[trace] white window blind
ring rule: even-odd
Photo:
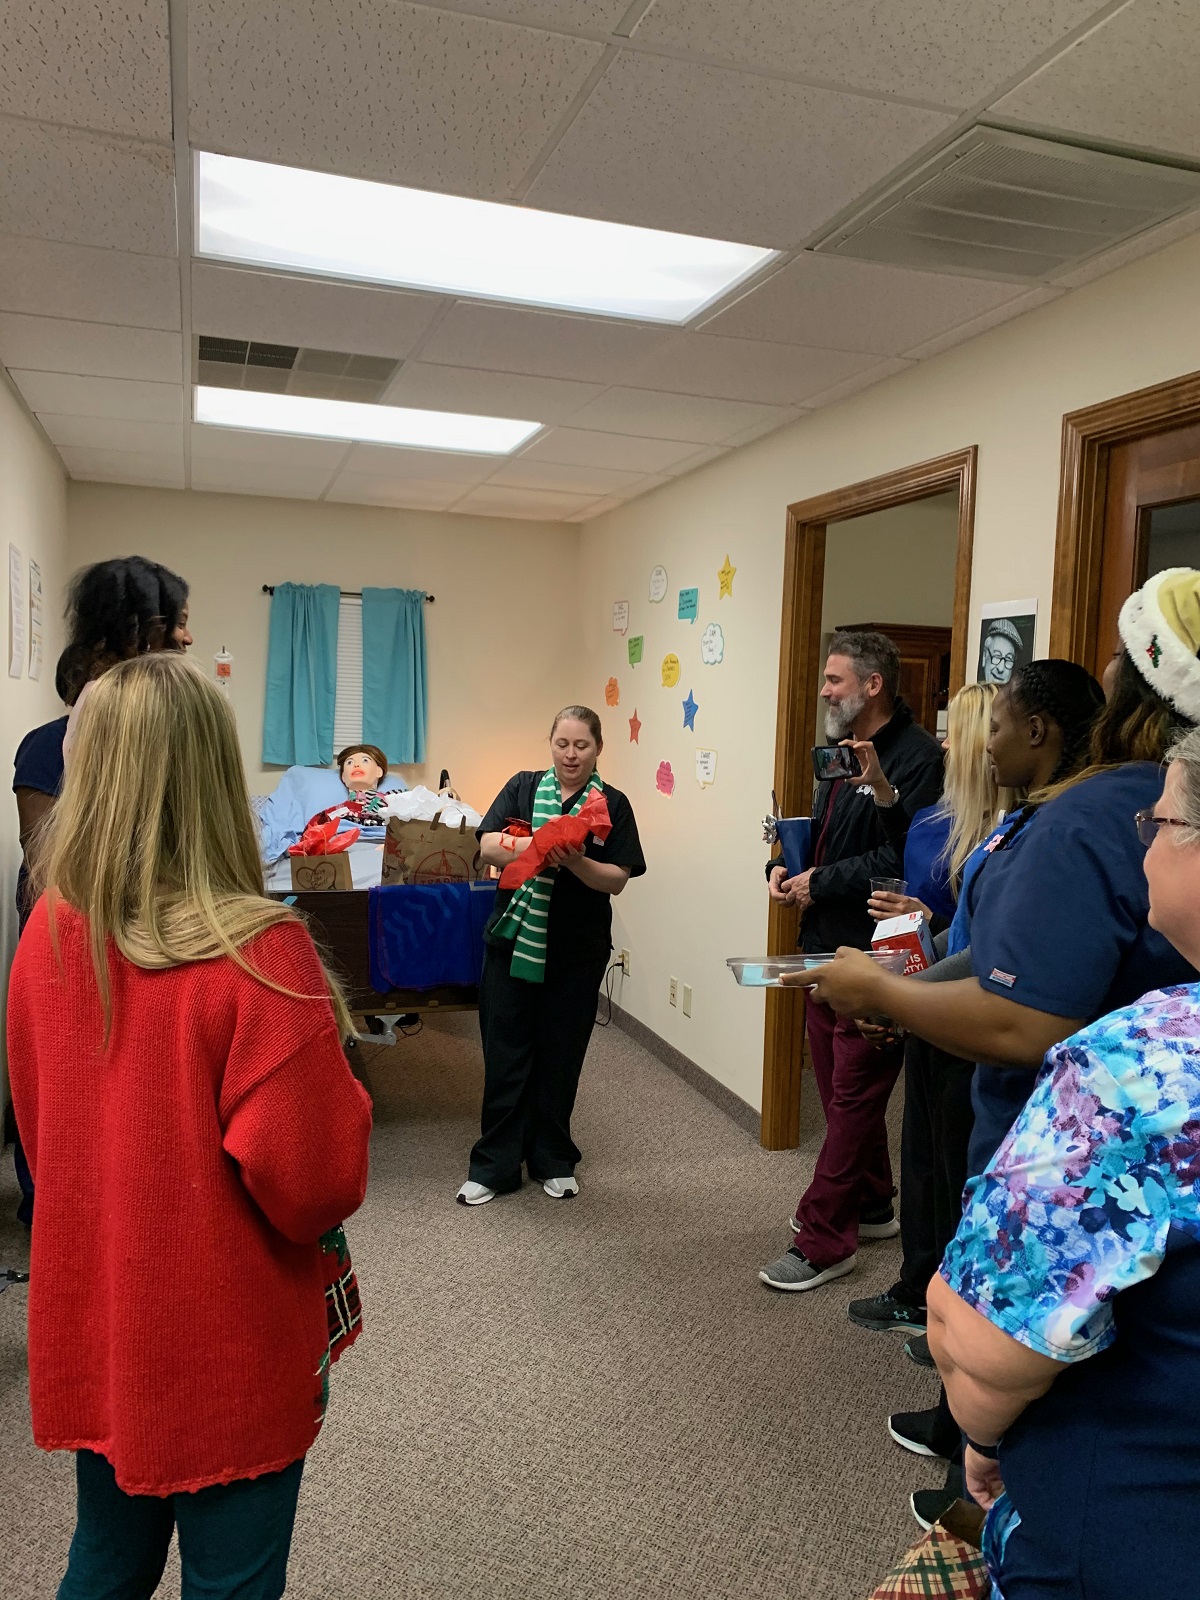
[[[363,738],[363,677],[362,604],[361,597],[342,595],[339,602],[339,615],[334,733],[334,754]]]

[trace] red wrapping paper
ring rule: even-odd
[[[579,847],[593,834],[602,842],[608,838],[612,825],[605,796],[600,791],[593,791],[577,815],[559,816],[542,825],[533,833],[531,844],[516,860],[505,867],[500,875],[499,888],[514,889],[542,870],[549,852],[559,846]]]
[[[359,837],[361,829],[353,828],[338,834],[339,823],[336,819],[325,821],[314,819],[307,826],[299,841],[287,849],[290,856],[307,856],[330,855],[345,852]]]

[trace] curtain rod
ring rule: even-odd
[[[362,598],[362,591],[343,591],[339,590],[340,595],[345,598]],[[275,585],[262,584],[262,593],[269,595],[273,595],[275,591]],[[435,603],[435,596],[427,593],[425,596],[425,603],[430,604]]]

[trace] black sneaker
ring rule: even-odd
[[[888,1432],[893,1440],[912,1453],[949,1462],[956,1452],[960,1437],[958,1429],[935,1407],[922,1411],[894,1414],[888,1418]]]
[[[858,1235],[860,1240],[891,1239],[900,1233],[900,1224],[892,1204],[887,1205],[870,1211],[865,1211],[860,1214],[858,1226]]]
[[[906,1340],[904,1347],[905,1353],[914,1364],[926,1368],[936,1370],[936,1364],[931,1354],[927,1336],[922,1334]]]
[[[960,1497],[958,1493],[947,1488],[915,1491],[910,1497],[910,1506],[915,1519],[922,1528],[927,1531],[951,1508]]]
[[[900,1329],[924,1333],[926,1326],[926,1310],[924,1305],[916,1303],[905,1285],[899,1281],[885,1292],[870,1298],[853,1301],[848,1305],[848,1316],[855,1324],[874,1331]]]

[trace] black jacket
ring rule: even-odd
[[[903,847],[908,821],[918,810],[936,802],[942,792],[943,753],[937,740],[914,721],[912,711],[901,698],[890,720],[872,737],[885,776],[900,792],[898,807],[903,809],[903,825],[898,828],[894,816],[885,831],[870,786],[856,786],[851,780],[817,783],[812,815],[814,844],[824,836],[822,863],[813,873],[809,886],[813,903],[803,915],[798,945],[807,952],[831,951],[844,944],[868,949],[875,925],[866,908],[872,877],[903,877]],[[768,871],[781,862],[780,857],[768,865]]]

